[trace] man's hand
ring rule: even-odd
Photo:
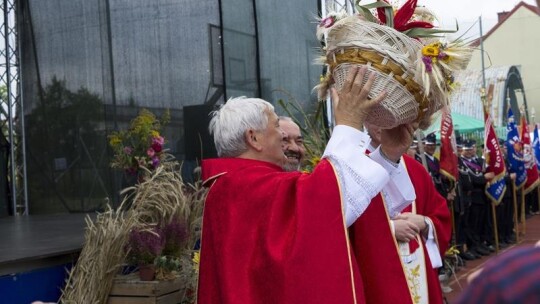
[[[336,89],[332,87],[332,97],[334,114],[336,125],[346,125],[362,131],[365,119],[373,107],[381,102],[387,94],[383,92],[374,99],[370,100],[368,96],[375,78],[375,73],[369,73],[367,67],[352,67],[339,94]],[[365,85],[361,85],[365,75],[368,75],[368,79]]]
[[[397,218],[393,220],[396,240],[400,242],[408,242],[415,238],[415,237],[419,232],[420,231],[419,227],[410,221],[403,219],[401,219]]]
[[[399,219],[408,221],[412,223],[417,227],[419,228],[419,233],[421,232],[425,232],[427,227],[427,225],[425,221],[424,216],[407,212],[398,215],[395,219]]]
[[[398,162],[401,157],[409,148],[413,140],[415,131],[418,127],[418,123],[410,123],[408,124],[404,124],[391,129],[383,129],[381,132],[381,150],[391,161]]]
[[[511,180],[515,180],[517,176],[516,173],[510,173],[510,178]]]

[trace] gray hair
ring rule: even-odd
[[[221,109],[211,112],[212,118],[209,125],[209,131],[214,137],[214,142],[219,157],[236,157],[248,150],[245,138],[245,132],[250,129],[258,131],[263,130],[268,126],[268,117],[264,111],[274,111],[273,105],[261,99],[255,98],[247,98],[243,96],[242,97],[232,98],[219,108]]]

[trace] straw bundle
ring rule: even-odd
[[[85,243],[77,263],[70,271],[61,299],[61,303],[106,303],[114,277],[125,263],[126,255],[125,248],[127,244],[129,234],[132,229],[143,229],[156,226],[163,221],[169,221],[175,216],[186,219],[188,227],[195,229],[195,233],[189,233],[191,239],[185,247],[192,246],[199,232],[202,214],[202,206],[206,192],[197,186],[186,186],[180,177],[177,162],[168,161],[153,172],[148,171],[146,180],[134,186],[123,190],[121,194],[127,194],[118,210],[114,210],[109,207],[107,211],[98,215],[94,223],[88,216],[85,238]],[[132,206],[127,211],[130,201]]]

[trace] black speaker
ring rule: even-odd
[[[217,157],[217,154],[214,143],[213,138],[209,133],[208,126],[209,126],[210,118],[209,113],[214,110],[212,105],[197,105],[193,106],[183,106],[184,124],[184,134],[185,156],[185,160],[198,160]]]

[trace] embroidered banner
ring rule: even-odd
[[[497,206],[502,199],[506,190],[505,175],[506,171],[503,157],[494,128],[493,127],[491,118],[488,113],[484,111],[485,124],[484,145],[484,155],[486,159],[486,165],[487,165],[485,173],[493,172],[494,178],[489,181],[486,185],[485,193]]]
[[[516,174],[516,181],[515,179],[516,188],[519,189],[524,185],[527,179],[527,172],[525,166],[523,155],[523,145],[518,132],[513,112],[510,108],[507,114],[507,136],[506,143],[508,159],[510,166],[509,171]]]
[[[538,167],[537,169],[535,158],[532,150],[529,130],[525,115],[521,115],[521,140],[523,144],[524,150],[523,156],[526,170],[527,174],[527,180],[524,187],[524,193],[527,194],[537,186],[539,182],[538,179]]]

